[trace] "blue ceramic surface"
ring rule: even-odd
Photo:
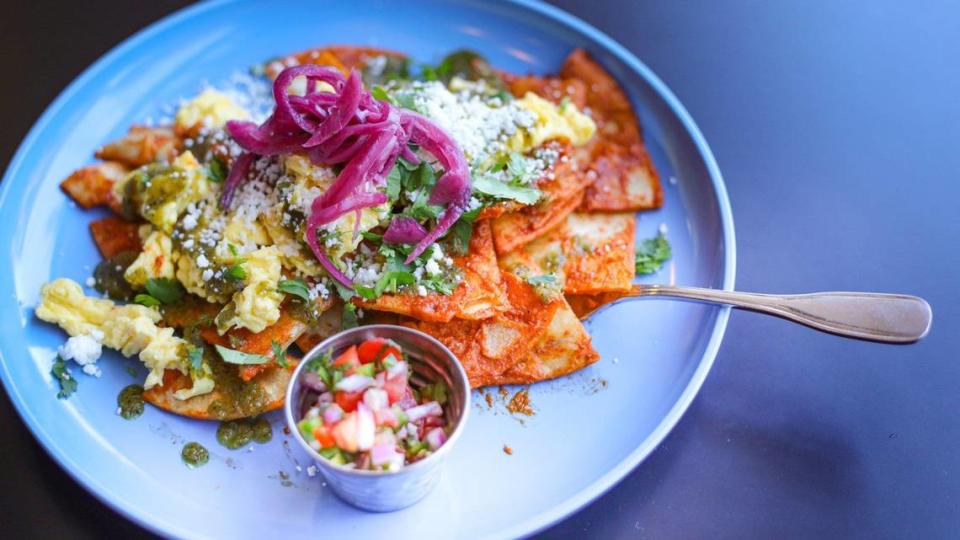
[[[326,4],[288,2],[210,2],[185,10],[139,33],[92,66],[57,99],[36,124],[11,162],[0,191],[0,241],[7,246],[0,295],[7,300],[0,308],[2,378],[11,399],[40,442],[66,470],[98,497],[147,528],[170,535],[197,537],[299,536],[344,533],[362,537],[388,530],[397,538],[423,538],[439,531],[472,537],[506,537],[531,533],[571,513],[604,492],[646,457],[680,418],[708,373],[725,328],[729,310],[692,304],[654,301],[619,305],[596,316],[588,326],[603,360],[578,374],[532,387],[531,398],[537,413],[531,417],[512,417],[500,403],[489,409],[477,395],[471,422],[451,456],[439,488],[416,507],[390,514],[366,514],[341,503],[319,481],[306,475],[307,456],[283,433],[280,411],[268,415],[276,430],[273,442],[231,452],[215,444],[215,424],[187,420],[150,408],[134,422],[115,415],[117,392],[135,380],[125,370],[136,363],[111,353],[101,359],[104,375],[98,380],[78,373],[80,388],[70,400],[59,400],[48,369],[64,334],[32,316],[41,284],[61,276],[84,282],[99,258],[86,226],[99,212],[81,212],[59,191],[57,183],[77,166],[90,162],[93,149],[184,96],[196,94],[203,81],[217,82],[267,57],[325,43],[360,43],[396,48],[424,61],[436,61],[445,51],[463,46],[479,50],[498,66],[511,71],[545,73],[555,70],[572,47],[584,46],[621,81],[636,106],[655,164],[665,180],[666,208],[640,217],[637,238],[652,236],[661,223],[667,224],[675,255],[668,268],[643,281],[733,288],[734,248],[732,219],[720,174],[700,133],[676,99],[643,64],[600,32],[553,8],[522,2],[357,2]],[[180,463],[180,448],[186,441],[199,441],[211,450],[211,463],[193,471]]]

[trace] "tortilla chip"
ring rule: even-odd
[[[272,325],[259,332],[254,333],[244,328],[234,328],[223,335],[219,335],[215,326],[205,326],[200,328],[200,334],[207,343],[230,348],[245,353],[264,356],[269,359],[266,363],[238,366],[240,376],[244,381],[248,381],[270,367],[276,365],[273,350],[273,344],[277,343],[281,350],[286,351],[308,328],[307,324],[292,315],[288,309],[282,309],[280,318]]]
[[[577,317],[583,320],[593,313],[596,310],[605,305],[613,302],[627,295],[627,292],[604,292],[606,293],[588,294],[569,294],[565,295],[568,302]]]
[[[138,230],[140,225],[115,216],[109,216],[90,223],[89,227],[94,241],[103,257],[108,258],[124,251],[141,252],[142,245]]]
[[[103,162],[81,168],[75,171],[60,184],[61,189],[69,195],[77,204],[86,209],[96,206],[110,206],[116,209],[120,208],[120,201],[116,201],[112,189],[115,182],[123,179],[129,170],[123,165],[115,162]]]
[[[562,308],[555,310],[546,330],[526,355],[516,364],[491,382],[496,385],[515,384],[527,384],[560,377],[581,369],[598,361],[599,355],[592,346],[590,335],[564,299]]]
[[[467,254],[453,258],[453,264],[462,272],[463,280],[450,295],[432,293],[422,296],[411,294],[385,294],[374,300],[355,299],[355,303],[364,309],[390,312],[412,317],[420,320],[436,322],[446,322],[455,318],[473,320],[488,318],[507,308],[507,300],[504,296],[500,273],[496,258],[490,224],[485,221],[476,224]]]
[[[587,104],[587,86],[585,82],[575,78],[543,77],[530,75],[526,76],[519,76],[503,72],[502,77],[513,95],[521,98],[528,92],[532,92],[543,98],[559,104],[565,97],[579,109],[583,109]]]
[[[619,148],[612,148],[595,158],[591,165],[591,172],[595,173],[597,179],[586,190],[581,209],[583,211],[612,212],[634,211],[658,208],[663,205],[663,192],[659,176],[645,147],[641,144],[633,144],[625,151]]]
[[[634,246],[635,240],[635,217],[633,213],[613,214],[595,214],[573,213],[557,226],[539,238],[499,257],[500,267],[507,271],[528,272],[533,275],[556,274],[563,284],[563,291],[567,294],[592,294],[601,292],[629,290],[635,274]]]
[[[591,345],[590,338],[564,298],[560,296],[544,301],[531,286],[512,273],[503,273],[511,305],[511,309],[484,321],[455,320],[448,323],[441,323],[404,320],[401,324],[420,330],[438,339],[459,358],[474,388],[492,385],[536,382],[564,375],[595,362],[599,357]]]
[[[527,354],[531,347],[546,330],[555,312],[566,304],[561,296],[545,303],[531,286],[513,274],[505,273],[503,279],[510,304],[510,309],[485,320],[455,320],[448,322],[428,322],[406,319],[399,323],[420,330],[436,338],[449,348],[459,359],[468,375],[472,388],[495,384],[499,376]]]
[[[543,198],[535,205],[523,207],[519,211],[506,213],[493,220],[493,232],[497,253],[507,253],[529,242],[543,234],[560,222],[580,205],[585,187],[593,180],[582,172],[582,160],[589,157],[568,145],[561,147],[557,145],[560,156],[553,169],[553,179],[540,179],[537,186],[543,193]]]
[[[159,160],[172,161],[177,155],[177,140],[171,127],[155,127],[133,126],[125,136],[102,147],[95,153],[96,157],[105,160],[119,162],[131,168],[135,168]]]
[[[263,405],[251,409],[242,398],[244,392],[228,392],[216,386],[212,392],[183,400],[178,399],[173,395],[177,390],[190,388],[193,383],[189,376],[174,370],[165,370],[162,384],[144,391],[143,396],[145,401],[169,412],[198,419],[211,420],[230,420],[254,416],[283,406],[286,389],[298,360],[291,358],[288,370],[272,366],[248,382],[235,381],[237,388],[245,388],[249,392],[263,393]]]

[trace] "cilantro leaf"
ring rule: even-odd
[[[359,324],[355,305],[349,302],[344,304],[343,308],[341,324],[341,329],[344,330],[357,327]]]
[[[658,272],[661,268],[665,261],[672,257],[672,251],[669,243],[663,234],[659,234],[655,237],[644,240],[641,245],[637,249],[635,257],[635,267],[637,274],[652,274]]]
[[[375,292],[375,288],[361,285],[355,285],[353,286],[357,296],[367,300],[374,300],[378,296]]]
[[[462,216],[451,228],[447,235],[450,241],[452,253],[456,255],[464,255],[468,252],[470,242],[473,232],[473,221]]]
[[[149,278],[146,284],[146,289],[149,295],[161,303],[166,304],[174,304],[178,302],[183,298],[185,291],[183,287],[178,281],[168,278]]]
[[[60,390],[56,396],[60,399],[65,399],[71,396],[77,390],[78,384],[69,371],[66,366],[66,362],[58,355],[51,369],[51,375],[59,381]]]
[[[144,294],[140,293],[142,294],[137,294],[134,298],[135,303],[143,305],[147,307],[155,307],[160,305],[161,303],[158,299],[148,294]]]
[[[396,163],[387,176],[386,193],[389,201],[394,201],[398,199],[405,174],[402,165]]]
[[[287,294],[299,297],[306,302],[310,302],[309,288],[303,280],[297,279],[289,279],[287,280],[282,280],[278,282],[278,290]]]
[[[393,105],[397,105],[395,101],[387,92],[382,86],[376,85],[371,88],[371,94],[373,98],[378,100],[387,102]]]
[[[247,278],[247,273],[244,267],[242,266],[245,261],[241,260],[241,261],[234,264],[227,269],[226,274],[229,277],[236,280],[243,280]]]
[[[215,157],[209,162],[207,170],[208,174],[207,175],[209,180],[216,183],[222,183],[228,175],[228,170],[226,165],[219,157]]]
[[[534,204],[540,200],[542,193],[539,189],[530,186],[507,183],[500,180],[494,175],[486,174],[482,174],[473,179],[472,187],[476,191],[494,197],[501,199],[515,200],[521,204],[530,205]]]
[[[189,347],[187,355],[190,366],[193,371],[199,371],[202,367],[203,349],[199,347]]]
[[[217,351],[225,362],[240,365],[254,365],[266,363],[268,359],[261,355],[245,353],[224,347],[219,345],[214,345]]]
[[[271,342],[271,346],[274,357],[281,368],[285,369],[289,367],[286,357],[286,351],[282,348],[278,342],[274,340]]]

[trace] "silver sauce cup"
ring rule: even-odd
[[[327,339],[308,352],[296,368],[287,390],[284,409],[288,427],[302,447],[316,462],[322,476],[337,495],[350,504],[365,510],[379,512],[395,511],[412,505],[427,495],[439,482],[445,460],[459,437],[469,416],[471,393],[467,376],[456,357],[442,344],[432,337],[419,331],[395,325],[370,325],[343,331]],[[442,380],[448,389],[448,402],[444,405],[445,417],[451,433],[445,443],[430,455],[397,471],[373,471],[352,469],[329,461],[309,446],[297,427],[309,395],[302,382],[309,362],[330,349],[335,357],[346,348],[372,338],[384,338],[396,341],[409,356],[412,386],[417,387]]]

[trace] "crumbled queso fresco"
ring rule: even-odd
[[[102,353],[102,346],[101,341],[104,336],[103,332],[94,329],[91,334],[87,334],[71,337],[62,345],[58,349],[58,353],[61,358],[66,361],[72,360],[81,366],[83,372],[94,377],[101,377],[101,371],[96,363]]]

